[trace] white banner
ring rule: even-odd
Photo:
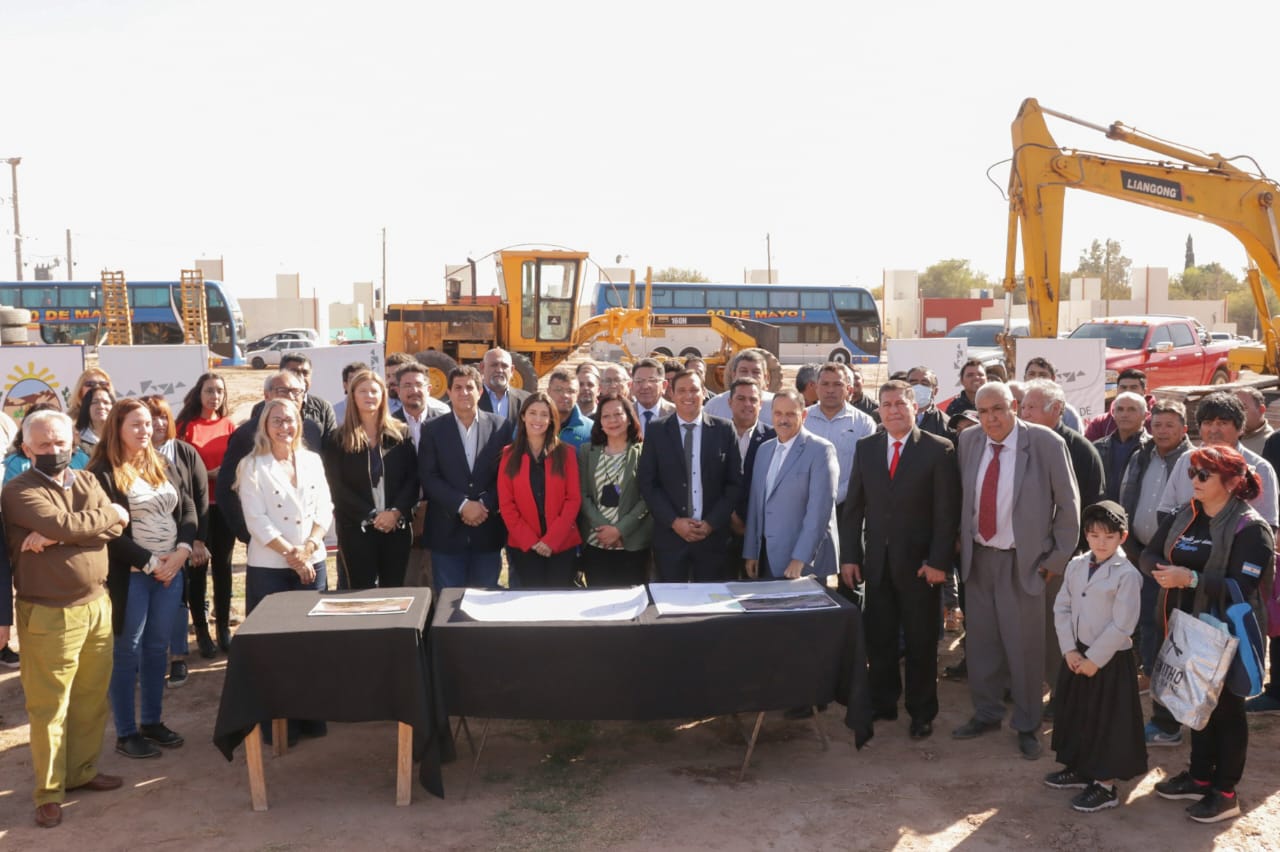
[[[967,342],[961,338],[932,338],[928,339],[891,339],[887,341],[889,373],[909,370],[918,366],[926,366],[937,375],[938,386],[935,402],[941,403],[959,394],[961,387],[959,379],[960,370],[967,358]]]
[[[66,411],[69,406],[71,392],[85,365],[85,351],[83,346],[61,345],[43,345],[39,346],[0,346],[0,374],[3,378],[3,411],[19,422],[27,409],[38,403],[49,402]]]
[[[203,345],[165,345],[111,346],[103,345],[98,348],[99,366],[111,377],[117,398],[163,395],[176,415],[180,411],[184,398],[201,375],[210,371],[208,347]]]
[[[384,343],[377,341],[370,341],[356,344],[325,346],[301,350],[312,361],[312,372],[310,393],[335,404],[344,398],[341,379],[342,370],[348,363],[361,362],[380,375],[384,375]]]
[[[1088,339],[1058,339],[1018,338],[1016,342],[1017,376],[1024,376],[1027,362],[1033,357],[1042,357],[1054,366],[1058,383],[1063,388],[1068,402],[1076,407],[1084,420],[1105,413],[1105,379],[1106,363],[1105,342],[1102,338]]]

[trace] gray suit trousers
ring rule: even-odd
[[[1011,725],[1018,732],[1036,732],[1041,724],[1044,665],[1045,615],[1043,595],[1028,595],[1016,575],[1016,550],[1002,551],[981,546],[975,543],[969,577],[966,582],[966,653],[969,683],[976,719],[987,722],[1002,721],[1004,716],[1003,692],[1007,685],[1015,702]]]

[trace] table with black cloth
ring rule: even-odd
[[[386,589],[324,593],[313,591],[282,592],[266,596],[237,630],[231,645],[213,742],[229,761],[240,742],[245,740],[252,778],[254,756],[261,771],[261,746],[254,727],[265,720],[312,719],[342,722],[398,720],[400,730],[398,803],[407,803],[410,736],[413,758],[421,761],[419,777],[426,790],[443,797],[440,767],[440,738],[435,735],[430,673],[424,637],[431,601],[429,588],[390,588]],[[392,614],[307,616],[321,597],[330,599],[412,597],[414,601],[406,612]],[[279,724],[274,736],[276,750],[283,748],[284,724]],[[261,808],[255,791],[255,809],[265,809],[265,787],[261,788]]]
[[[864,642],[859,609],[834,594],[835,609],[660,617],[652,602],[637,620],[614,622],[476,622],[459,609],[464,589],[441,590],[429,637],[437,701],[452,716],[509,719],[584,720],[660,720],[766,711],[825,704],[835,700],[846,706],[845,722],[860,749],[872,736],[871,709],[867,681]]]

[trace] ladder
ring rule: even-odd
[[[206,297],[202,270],[182,270],[180,284],[180,312],[185,344],[208,344],[208,323]]]
[[[102,338],[102,327],[105,326],[105,342],[109,345],[132,345],[133,341],[131,318],[129,307],[127,283],[123,271],[112,272],[104,270],[101,274],[102,307],[99,334]]]

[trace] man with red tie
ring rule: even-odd
[[[937,647],[941,589],[951,569],[960,510],[959,472],[953,442],[921,430],[915,423],[916,403],[910,384],[893,380],[879,387],[879,412],[884,429],[858,441],[840,528],[842,582],[852,588],[862,581],[866,584],[865,626],[868,649],[870,689],[874,718],[895,721],[903,685],[899,673],[899,636],[905,637],[905,706],[911,719],[909,733],[913,740],[930,737],[937,712]]]
[[[975,399],[981,428],[963,431],[958,442],[963,498],[960,520],[961,575],[966,587],[967,665],[975,716],[952,733],[955,739],[969,739],[1000,728],[1004,717],[1003,691],[1008,685],[1013,697],[1012,727],[1018,732],[1018,748],[1025,759],[1036,760],[1043,750],[1039,740],[1044,669],[1045,575],[1063,573],[1079,539],[1079,495],[1063,440],[1049,428],[1017,420],[1017,403],[1006,384],[994,382],[980,386]]]

